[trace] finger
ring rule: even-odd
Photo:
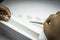
[[[2,5],[0,5],[0,10],[6,13],[7,16],[8,14],[9,19],[11,17],[11,13],[9,9],[9,8],[6,7]]]

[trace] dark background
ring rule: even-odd
[[[0,0],[0,3],[3,1],[5,0]]]

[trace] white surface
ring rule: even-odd
[[[60,11],[60,6],[59,2],[55,1],[23,1],[9,0],[7,1],[5,0],[2,4],[6,6],[11,10],[12,14],[14,17],[14,18],[17,22],[22,24],[29,29],[37,33],[38,34],[40,34],[40,39],[43,40],[44,40],[45,37],[43,33],[42,35],[43,31],[43,26],[41,25],[29,23],[30,20],[31,22],[31,20],[44,22],[45,20],[50,14],[55,13],[58,11]],[[40,21],[40,19],[41,19],[41,20]]]
[[[2,23],[6,25],[10,28],[22,34],[31,39],[36,40],[38,39],[39,36],[40,35],[35,32],[27,28],[22,24],[16,21],[20,21],[18,20],[17,20],[12,16],[10,20],[7,22],[0,21],[2,22]]]

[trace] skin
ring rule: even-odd
[[[60,40],[60,12],[58,12],[55,14],[50,15],[44,23],[43,25],[44,27],[44,32],[47,38],[47,40]]]
[[[9,20],[11,16],[11,12],[10,12],[9,8],[6,7],[0,4],[0,21],[9,21]]]

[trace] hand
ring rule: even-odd
[[[6,7],[2,5],[0,5],[0,20],[5,21],[9,21],[10,17],[11,17],[11,13],[9,9],[9,8]]]

